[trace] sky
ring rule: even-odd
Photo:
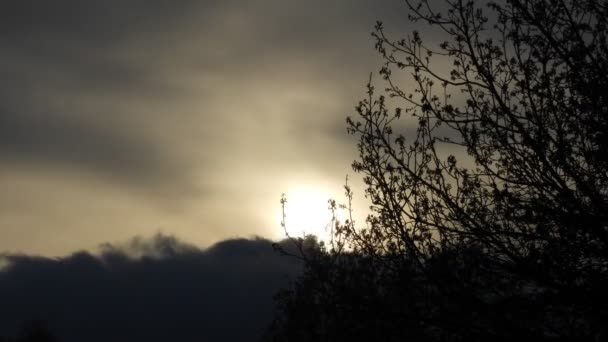
[[[288,222],[305,221],[315,234],[324,218],[327,198],[340,198],[346,174],[358,181],[350,166],[357,156],[355,138],[346,134],[345,119],[364,95],[368,74],[381,68],[370,34],[377,19],[383,20],[388,28],[402,34],[409,30],[405,5],[401,0],[274,0],[224,1],[117,0],[95,1],[69,0],[44,1],[24,0],[4,2],[0,19],[0,252],[63,256],[78,250],[96,250],[101,243],[114,243],[164,233],[201,247],[231,238],[260,236],[275,240],[282,238],[280,194],[288,194]],[[355,195],[363,202],[363,193],[357,188]]]
[[[377,20],[383,20],[388,32],[400,38],[412,29],[403,0],[180,0],[15,0],[3,2],[0,14],[0,301],[0,336],[16,336],[22,323],[32,319],[45,321],[61,341],[251,341],[262,335],[275,314],[273,296],[303,270],[300,262],[274,251],[272,240],[288,251],[292,247],[281,226],[281,195],[287,194],[287,225],[290,235],[309,233],[323,236],[330,215],[326,201],[331,197],[341,202],[346,175],[355,192],[355,218],[362,220],[367,207],[360,178],[350,167],[357,155],[356,138],[347,134],[345,120],[365,94],[370,72],[377,72],[383,65],[370,34]],[[415,127],[412,117],[401,124],[406,131]],[[380,77],[375,75],[377,88],[382,89]]]

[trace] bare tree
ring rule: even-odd
[[[410,21],[432,26],[447,36],[445,42],[430,47],[416,30],[403,39],[391,39],[379,21],[375,29],[376,49],[386,61],[380,72],[387,85],[384,95],[377,96],[370,80],[367,97],[357,105],[357,116],[348,118],[348,131],[358,138],[360,157],[352,166],[364,177],[372,212],[362,229],[351,220],[336,225],[335,242],[324,271],[333,270],[334,277],[315,280],[335,290],[323,300],[335,304],[338,293],[352,291],[336,288],[336,275],[362,274],[367,266],[375,271],[365,279],[378,283],[370,297],[383,298],[381,308],[391,312],[387,329],[398,330],[399,324],[414,319],[428,340],[489,337],[532,336],[539,338],[585,339],[606,337],[603,325],[608,319],[608,299],[605,291],[608,279],[608,2],[599,0],[511,0],[485,3],[461,0],[443,0],[439,6],[428,1],[406,1]],[[414,134],[403,134],[403,119],[408,116],[417,117],[418,124]],[[401,279],[409,279],[409,288],[401,288]],[[366,291],[358,295],[350,300],[363,300]],[[393,102],[401,102],[401,107],[389,108]],[[366,265],[351,260],[372,260]],[[292,291],[293,298],[305,292]],[[393,307],[408,304],[408,310]],[[447,62],[450,70],[441,72]],[[353,197],[347,186],[347,198]]]

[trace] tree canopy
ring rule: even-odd
[[[385,62],[380,71],[386,88],[379,93],[370,80],[366,97],[356,106],[356,115],[347,118],[348,132],[358,139],[359,157],[352,166],[364,179],[371,212],[365,223],[336,222],[332,245],[309,260],[306,274],[279,296],[280,314],[269,334],[269,340],[286,341],[398,340],[435,341],[506,340],[531,337],[540,340],[588,340],[608,338],[605,324],[608,320],[608,176],[608,2],[597,0],[512,0],[492,2],[445,0],[438,2],[406,0],[409,20],[440,32],[447,38],[440,44],[427,43],[418,30],[402,38],[391,38],[380,21],[374,29],[375,47]],[[407,128],[412,116],[418,121],[415,131]],[[350,201],[354,193],[346,186],[346,198]]]

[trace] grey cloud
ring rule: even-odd
[[[0,26],[0,34],[16,43],[28,43],[22,39],[37,40],[51,39],[55,41],[68,40],[81,44],[106,42],[111,43],[126,38],[125,33],[136,32],[161,33],[167,27],[190,15],[195,11],[204,11],[218,2],[211,0],[202,1],[190,0],[181,1],[177,4],[170,0],[132,0],[124,1],[118,0],[96,1],[58,0],[51,2],[32,0],[12,1],[3,3],[2,19]]]
[[[74,165],[87,168],[94,171],[105,173],[110,177],[127,182],[143,182],[176,176],[175,171],[165,166],[163,159],[163,152],[151,144],[147,144],[135,134],[123,135],[115,130],[82,120],[77,120],[73,118],[56,116],[50,117],[44,113],[34,114],[4,115],[0,116],[0,150],[4,160],[19,160],[35,164],[39,163],[62,164]]]
[[[38,235],[38,222],[52,222],[45,230],[74,236],[73,241],[92,240],[79,223],[85,222],[94,235],[110,239],[118,233],[104,226],[121,221],[126,211],[136,232],[150,231],[157,224],[167,229],[180,229],[203,241],[242,234],[237,228],[255,218],[255,231],[272,231],[273,217],[265,212],[274,207],[284,185],[299,181],[283,180],[296,173],[314,173],[317,180],[328,175],[341,183],[351,161],[345,151],[355,145],[345,133],[344,119],[364,91],[364,83],[369,72],[378,68],[369,35],[376,18],[398,23],[405,16],[401,0],[388,0],[380,4],[375,0],[298,1],[268,0],[240,1],[61,0],[53,1],[5,1],[0,12],[0,162],[7,166],[3,171],[19,181],[12,188],[21,195],[19,210],[0,208],[4,212],[14,210],[13,215],[4,215],[3,228]],[[61,186],[53,187],[56,201],[69,208],[80,208],[84,202],[89,210],[76,213],[46,206],[33,184],[55,184],[61,178]],[[3,246],[11,249],[16,235],[4,239]],[[169,207],[173,216],[149,208]],[[5,193],[0,203],[11,203],[15,200]],[[58,170],[64,173],[56,178],[51,171]],[[229,215],[234,222],[227,222],[221,215]],[[21,213],[35,213],[24,218]]]
[[[14,335],[23,320],[39,319],[47,321],[51,330],[65,342],[84,341],[253,341],[262,334],[274,314],[272,295],[299,272],[300,264],[296,259],[279,255],[267,240],[228,240],[206,249],[200,249],[167,236],[157,236],[152,239],[136,239],[122,246],[105,245],[100,255],[80,252],[58,259],[19,255],[7,255],[3,257],[6,266],[0,273],[0,335]]]
[[[12,132],[0,142],[4,151],[26,161],[37,159],[41,162],[67,163],[72,166],[93,165],[120,173],[138,168],[141,173],[174,165],[176,170],[189,166],[160,152],[153,135],[148,138],[142,124],[98,128],[90,116],[135,116],[133,112],[115,112],[114,104],[129,101],[153,101],[163,97],[169,102],[191,101],[193,97],[206,96],[171,80],[172,75],[188,72],[189,63],[203,67],[199,70],[204,83],[206,72],[220,72],[224,81],[238,82],[243,69],[256,70],[266,63],[273,64],[287,58],[302,64],[327,64],[328,69],[337,63],[346,64],[357,60],[348,57],[353,37],[358,38],[373,25],[365,13],[382,9],[374,2],[362,1],[356,4],[349,1],[326,2],[242,1],[183,1],[178,4],[168,0],[91,1],[61,0],[52,2],[27,0],[7,2],[0,15],[0,48],[6,60],[0,68],[0,87],[4,90],[0,96],[3,130]],[[75,105],[69,119],[53,105],[39,108],[52,101],[77,102],[84,97],[97,97],[108,102],[101,108],[88,109]],[[161,125],[168,120],[156,114],[141,115],[148,125]],[[199,114],[204,118],[216,110],[202,107]],[[336,51],[332,53],[317,53],[324,50]]]
[[[178,6],[171,1],[88,1],[62,0],[49,2],[25,0],[4,3],[0,16],[0,50],[3,56],[0,68],[0,148],[4,162],[35,164],[39,167],[47,165],[64,165],[71,168],[94,171],[123,183],[146,183],[187,182],[188,161],[178,159],[168,146],[162,146],[146,128],[156,126],[154,114],[141,115],[123,107],[130,102],[140,102],[176,95],[181,89],[174,89],[145,61],[131,60],[128,54],[129,45],[139,38],[145,41],[152,41],[194,13],[194,8],[203,9],[213,2],[187,1]],[[133,117],[135,113],[144,120],[121,120],[136,123],[119,125],[105,118]],[[82,103],[93,98],[98,105]]]

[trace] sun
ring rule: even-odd
[[[306,235],[316,235],[320,240],[327,241],[331,238],[331,228],[332,214],[330,210],[328,201],[332,198],[330,193],[319,189],[308,187],[296,188],[285,194],[286,201],[285,206],[285,227],[290,237],[302,237]],[[279,222],[282,220],[282,213],[280,213]]]

